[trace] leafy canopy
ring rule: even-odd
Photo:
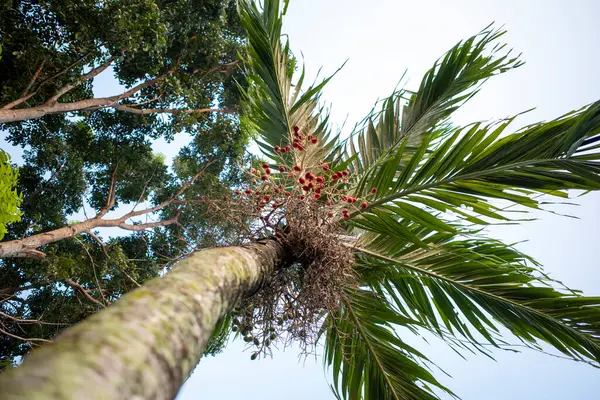
[[[0,110],[0,121],[3,112],[14,110],[20,111],[37,107],[81,103],[74,111],[80,114],[107,107],[149,116],[146,123],[153,128],[154,134],[172,138],[174,134],[207,118],[205,113],[190,111],[210,109],[214,103],[234,113],[238,98],[233,67],[236,63],[242,35],[233,0],[191,1],[136,0],[82,1],[47,0],[43,1],[1,2],[0,7],[0,32],[4,54],[0,62],[0,105],[11,110]],[[120,84],[128,88],[116,93],[103,93],[109,101],[87,103],[83,101],[94,99],[93,76],[103,77],[112,73]],[[19,124],[6,124],[5,129],[18,129]]]

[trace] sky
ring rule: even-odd
[[[509,30],[504,39],[527,63],[518,69],[487,82],[482,91],[454,117],[456,123],[503,118],[531,108],[537,108],[516,121],[514,129],[535,121],[552,119],[600,98],[600,81],[598,77],[600,28],[596,18],[600,13],[600,1],[511,0],[497,1],[458,0],[451,1],[351,0],[292,0],[284,26],[295,54],[304,58],[309,76],[315,76],[321,66],[324,75],[334,72],[346,59],[350,60],[324,90],[323,100],[332,104],[332,121],[340,127],[346,120],[345,132],[367,114],[376,100],[389,95],[407,70],[404,87],[415,90],[423,75],[436,59],[457,42],[478,32],[492,22]],[[600,391],[600,372],[590,366],[526,350],[522,353],[494,352],[496,362],[482,355],[468,355],[464,361],[441,342],[407,338],[408,342],[415,345],[452,377],[437,372],[437,377],[463,399],[540,399],[597,399]],[[324,371],[321,358],[300,360],[294,348],[275,353],[273,358],[252,362],[240,343],[234,341],[221,355],[203,359],[180,393],[178,400],[207,399],[334,399],[327,384],[332,378]],[[596,260],[595,237],[600,220],[599,193],[577,199],[578,207],[552,208],[580,218],[572,219],[545,212],[533,214],[538,219],[518,226],[492,227],[490,235],[511,243],[527,241],[516,246],[540,261],[551,276],[589,295],[600,295],[600,272]]]
[[[489,81],[478,95],[454,116],[456,124],[504,118],[536,106],[533,111],[517,119],[514,128],[536,121],[552,119],[600,98],[600,80],[596,78],[600,57],[597,51],[600,31],[596,16],[600,14],[600,2],[592,0],[515,0],[493,1],[463,0],[446,1],[360,0],[292,0],[284,26],[295,54],[304,59],[309,77],[314,77],[321,67],[324,75],[332,73],[345,61],[350,60],[325,89],[322,100],[332,105],[332,122],[346,132],[369,112],[376,100],[390,94],[405,71],[404,88],[415,90],[423,75],[436,59],[457,42],[478,32],[492,22],[507,29],[504,39],[527,63],[518,69]],[[586,365],[526,350],[522,353],[494,352],[496,362],[482,355],[468,355],[464,361],[441,342],[432,339],[428,345],[422,338],[402,337],[427,355],[451,376],[439,372],[436,376],[464,400],[481,399],[596,399],[600,390],[600,371]],[[250,361],[250,351],[244,351],[241,343],[233,341],[221,355],[204,359],[181,390],[178,400],[207,399],[246,399],[327,400],[334,399],[328,386],[332,379],[324,369],[320,358],[299,359],[297,349],[275,352],[273,359]],[[516,247],[540,261],[551,276],[589,295],[600,295],[600,269],[595,261],[595,238],[600,218],[600,193],[576,199],[579,206],[552,208],[579,218],[568,218],[545,212],[535,213],[536,220],[517,226],[493,227],[488,234],[511,243],[521,242]],[[107,71],[95,80],[95,95],[111,95],[121,91]],[[154,147],[170,159],[186,141],[186,137],[180,136],[172,143],[156,142]],[[12,149],[13,158],[19,162],[19,151]]]

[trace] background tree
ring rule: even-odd
[[[502,32],[487,30],[455,46],[426,74],[416,94],[394,93],[346,143],[328,135],[325,113],[316,106],[322,84],[301,91],[302,75],[293,87],[289,70],[290,46],[281,44],[282,3],[265,0],[263,10],[249,2],[241,2],[242,20],[250,38],[245,71],[251,83],[245,95],[249,111],[243,123],[257,131],[268,162],[247,172],[255,179],[240,186],[231,198],[214,201],[252,243],[196,252],[161,279],[156,279],[66,333],[54,343],[35,352],[24,366],[1,378],[0,385],[7,395],[69,396],[90,391],[109,398],[171,398],[200,357],[211,335],[235,332],[256,349],[252,359],[268,353],[273,342],[295,340],[309,347],[322,337],[326,361],[334,375],[334,388],[338,398],[405,399],[435,398],[434,387],[445,390],[428,370],[428,360],[398,336],[400,326],[416,334],[425,329],[443,338],[454,348],[485,351],[483,344],[504,347],[499,328],[504,327],[526,344],[548,343],[569,357],[598,366],[600,359],[600,299],[564,289],[544,275],[533,260],[508,245],[482,236],[481,227],[511,218],[498,204],[501,199],[523,209],[540,207],[540,195],[566,198],[569,190],[596,190],[600,188],[597,140],[600,129],[600,102],[549,122],[538,123],[509,134],[504,131],[513,120],[456,127],[448,123],[448,117],[477,91],[480,82],[521,64],[495,45]],[[89,388],[92,375],[97,386]]]
[[[39,142],[39,148],[26,152],[19,188],[24,197],[22,221],[11,224],[0,249],[21,249],[0,263],[2,304],[4,343],[2,355],[9,360],[27,352],[32,342],[50,339],[61,329],[106,306],[126,292],[158,274],[182,256],[200,247],[216,245],[227,232],[227,225],[211,217],[213,205],[207,199],[218,197],[241,178],[227,166],[241,157],[245,140],[233,119],[223,122],[220,116],[206,125],[214,126],[214,135],[199,134],[175,159],[172,172],[168,170],[162,157],[153,153],[142,116],[96,111],[86,122],[68,123],[36,138],[35,133],[28,139]],[[110,240],[104,241],[97,229],[111,226],[118,229]],[[87,215],[85,209],[94,211],[94,215]],[[118,236],[132,232],[132,236]]]
[[[56,113],[84,112],[107,107],[142,115],[155,115],[147,121],[154,124],[164,136],[204,118],[202,114],[211,111],[214,104],[230,111],[235,102],[235,93],[225,89],[232,86],[231,72],[236,62],[236,52],[240,44],[240,30],[233,1],[178,1],[142,0],[133,2],[117,0],[103,2],[87,1],[75,2],[50,0],[46,1],[3,2],[0,6],[0,34],[5,53],[0,65],[2,72],[0,83],[0,122],[21,121]],[[114,71],[119,82],[129,89],[107,97],[95,98],[92,91],[92,79],[110,68]],[[167,113],[159,118],[157,113]]]
[[[5,2],[0,5],[0,35],[4,53],[0,65],[0,102],[8,112],[24,110],[23,118],[35,118],[1,125],[7,134],[7,142],[25,149],[23,164],[19,166],[18,192],[23,195],[23,220],[10,225],[0,249],[0,268],[0,359],[6,364],[29,351],[32,345],[52,339],[60,330],[107,306],[127,291],[160,274],[176,260],[199,247],[215,245],[227,234],[227,225],[211,218],[213,205],[206,199],[219,196],[241,178],[233,166],[243,157],[248,137],[240,131],[238,118],[230,113],[194,113],[191,109],[210,108],[216,104],[233,112],[240,106],[234,66],[244,36],[232,1],[138,2],[45,2]],[[101,72],[114,75],[122,85],[135,89],[118,102],[71,109],[71,113],[47,111],[63,103],[80,104],[94,98],[93,79]],[[156,138],[171,140],[180,130],[192,137],[168,169],[164,157],[153,152],[152,143]],[[110,238],[102,237],[97,228],[114,227]],[[45,108],[43,113],[26,114],[38,107]]]

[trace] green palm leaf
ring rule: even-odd
[[[402,316],[373,294],[358,290],[348,293],[339,312],[335,315],[329,315],[325,323],[326,335],[325,362],[331,368],[334,378],[334,390],[339,398],[375,400],[433,399],[437,397],[431,389],[435,387],[452,394],[448,389],[441,385],[423,365],[428,361],[425,356],[401,340],[393,330],[394,326],[408,327],[413,330],[417,322]]]
[[[505,46],[497,43],[490,51],[490,46],[506,32],[488,28],[464,41],[459,42],[440,59],[436,61],[432,67],[425,75],[417,92],[413,93],[404,101],[409,92],[403,90],[395,91],[391,96],[384,100],[380,111],[373,112],[359,125],[360,129],[356,133],[357,148],[353,139],[349,141],[348,151],[350,155],[359,154],[358,158],[355,162],[355,168],[359,171],[368,167],[405,138],[408,148],[419,146],[426,134],[438,134],[447,123],[449,116],[479,91],[481,83],[489,78],[523,65],[517,57],[511,58],[510,51],[503,52]]]
[[[371,282],[376,290],[394,298],[399,308],[441,334],[442,324],[450,333],[460,335],[477,345],[473,330],[492,344],[497,345],[491,333],[498,332],[498,326],[504,326],[516,336],[527,342],[545,341],[567,355],[580,360],[592,359],[600,366],[600,297],[584,297],[569,291],[559,291],[551,286],[552,282],[526,263],[530,259],[500,242],[487,239],[453,240],[449,235],[444,238],[438,236],[435,243],[430,243],[430,249],[407,249],[396,257],[385,256],[383,252],[359,247],[354,250],[360,254],[361,263],[374,264],[383,272],[377,276],[386,278]]]
[[[243,90],[247,109],[242,118],[242,124],[248,129],[257,133],[257,140],[263,152],[274,161],[279,161],[282,156],[273,151],[275,146],[284,147],[293,143],[293,126],[301,127],[303,134],[318,137],[324,145],[312,149],[304,159],[303,163],[330,158],[336,140],[329,140],[328,116],[324,108],[319,105],[321,90],[333,76],[325,79],[321,82],[310,86],[304,92],[302,86],[305,78],[304,69],[295,84],[292,83],[296,60],[290,49],[289,44],[281,45],[281,34],[282,20],[289,1],[265,0],[262,10],[253,2],[244,0],[239,2],[241,22],[247,33],[248,40],[247,53],[244,57],[245,75],[248,80],[248,88]],[[290,152],[286,157],[291,156],[295,152]]]
[[[499,205],[491,200],[505,200],[525,207],[538,208],[540,203],[533,195],[546,194],[565,198],[568,190],[596,190],[600,188],[600,155],[597,151],[597,142],[600,131],[600,101],[579,111],[568,114],[554,121],[535,124],[503,138],[499,138],[512,120],[500,124],[484,126],[477,124],[467,128],[459,129],[433,144],[427,139],[416,151],[407,153],[402,146],[365,172],[359,184],[359,193],[364,193],[372,184],[378,188],[377,196],[365,211],[380,208],[395,210],[400,217],[408,217],[403,211],[406,204],[416,204],[429,211],[430,216],[435,212],[453,212],[476,224],[477,214],[494,219],[506,219]],[[393,170],[402,160],[406,163],[399,174]]]
[[[505,34],[505,31],[491,29],[489,26],[480,33],[456,45],[445,54],[425,75],[417,92],[411,98],[404,113],[402,123],[402,130],[410,134],[421,134],[445,121],[449,116],[469,99],[478,92],[480,83],[490,77],[518,67],[524,64],[516,57],[510,58],[510,51],[501,54],[506,45],[498,43],[491,48],[492,43]]]

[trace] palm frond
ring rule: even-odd
[[[378,268],[378,273],[370,283],[376,290],[394,299],[398,308],[440,334],[443,327],[452,334],[462,336],[477,345],[476,333],[493,345],[498,345],[493,336],[499,332],[498,327],[503,326],[519,338],[528,343],[544,341],[570,357],[581,360],[590,359],[600,366],[600,297],[585,297],[574,291],[559,291],[553,287],[554,283],[538,271],[531,259],[499,241],[480,238],[476,239],[452,240],[453,235],[439,236],[430,240],[428,249],[406,247],[404,251],[394,257],[386,255],[386,249],[354,248],[366,269]]]
[[[441,132],[451,114],[477,93],[482,83],[489,78],[523,65],[517,57],[510,57],[511,51],[504,51],[505,45],[499,43],[490,48],[506,31],[488,28],[464,41],[458,43],[433,65],[423,78],[418,91],[409,96],[406,90],[398,90],[382,102],[381,109],[370,113],[359,126],[356,135],[356,146],[353,139],[349,141],[348,149],[349,155],[360,154],[354,163],[355,169],[359,171],[370,166],[402,140],[406,139],[406,150],[419,146],[426,135],[435,135]]]
[[[480,83],[489,78],[520,66],[524,64],[517,57],[511,57],[511,51],[501,54],[507,45],[498,43],[490,49],[491,44],[507,32],[493,28],[489,26],[481,32],[464,41],[460,42],[451,49],[425,74],[418,91],[411,98],[403,114],[402,130],[408,134],[419,134],[425,132],[446,120],[449,116],[469,99],[478,92]]]
[[[248,88],[243,91],[247,109],[242,118],[242,124],[248,129],[257,133],[257,141],[263,152],[275,162],[284,156],[273,151],[275,146],[283,147],[293,144],[293,129],[296,125],[301,128],[304,135],[310,135],[320,138],[322,145],[313,147],[304,153],[303,163],[311,163],[326,159],[338,140],[329,138],[328,114],[325,108],[319,105],[321,91],[333,75],[304,89],[302,87],[305,77],[304,67],[297,81],[293,83],[296,61],[288,42],[282,43],[281,30],[286,7],[289,1],[265,0],[262,9],[253,1],[243,0],[239,2],[241,22],[247,33],[248,44],[244,58],[245,75],[248,80]],[[296,152],[290,152],[284,157],[292,157]]]
[[[570,113],[553,121],[534,124],[514,134],[499,138],[512,120],[485,126],[479,123],[456,131],[433,145],[426,139],[420,147],[412,153],[407,153],[401,145],[396,151],[365,172],[358,186],[358,193],[364,195],[372,185],[378,189],[377,195],[365,210],[356,211],[353,215],[380,209],[404,218],[416,219],[407,209],[412,205],[418,206],[435,219],[435,214],[451,212],[475,224],[482,223],[481,216],[499,220],[507,219],[498,202],[492,200],[503,200],[529,208],[539,208],[540,201],[535,197],[543,193],[564,198],[568,197],[567,191],[575,189],[587,191],[600,189],[600,154],[597,143],[600,132],[600,101],[578,111]],[[402,160],[405,164],[397,174],[396,167]]]
[[[331,368],[334,378],[333,389],[339,398],[373,400],[435,399],[434,387],[451,394],[453,394],[438,382],[424,365],[428,360],[424,355],[401,340],[395,332],[393,327],[406,327],[412,330],[418,323],[395,312],[393,308],[371,293],[356,290],[347,294],[338,313],[327,317],[324,327],[326,332],[325,362]]]

